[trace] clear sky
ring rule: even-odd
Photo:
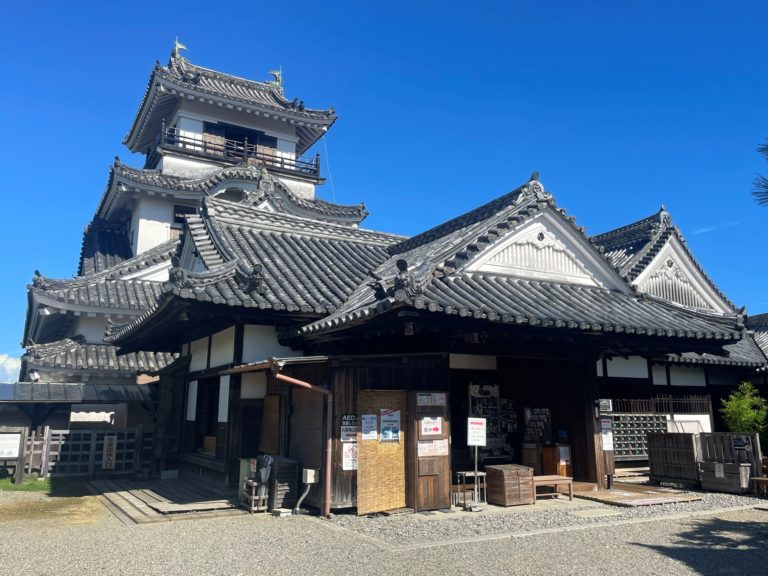
[[[166,63],[175,35],[190,48],[186,55],[195,64],[257,80],[269,80],[268,71],[282,66],[287,97],[303,99],[308,107],[335,107],[340,119],[313,151],[321,152],[327,182],[318,196],[344,204],[365,202],[371,214],[366,227],[412,235],[518,187],[537,169],[545,186],[591,235],[649,216],[664,203],[703,267],[730,299],[753,314],[768,311],[765,256],[768,245],[768,210],[753,202],[752,181],[758,172],[768,175],[768,165],[754,149],[768,138],[768,75],[766,53],[768,6],[765,1],[635,2],[598,1],[410,2],[269,2],[253,0],[246,2],[13,2],[4,6],[0,32],[2,67],[0,160],[2,164],[4,212],[0,229],[6,271],[1,284],[0,373],[19,356],[27,300],[25,289],[37,268],[45,276],[67,278],[76,272],[83,227],[90,221],[107,181],[108,169],[115,155],[135,167],[143,164],[121,144],[138,108],[155,60]]]

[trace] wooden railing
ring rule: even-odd
[[[255,165],[262,162],[269,168],[281,171],[319,178],[320,170],[320,158],[318,153],[314,158],[309,159],[302,157],[296,158],[290,155],[284,156],[277,150],[271,147],[250,143],[246,139],[242,141],[228,139],[210,134],[205,134],[192,136],[182,133],[177,128],[169,127],[162,132],[158,142],[158,146],[170,146],[182,149],[193,154],[198,154],[213,158],[238,162],[244,162]]]
[[[687,395],[683,396],[660,396],[649,399],[613,399],[613,413],[661,414],[711,414],[712,409],[710,397],[706,396]]]

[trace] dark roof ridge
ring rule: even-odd
[[[619,240],[623,244],[626,240],[626,236],[621,237],[628,232],[645,232],[648,228],[661,227],[672,222],[670,216],[663,204],[659,210],[649,216],[623,226],[592,236],[595,242],[609,246],[611,240]]]
[[[138,279],[124,279],[122,276],[143,270],[168,260],[177,252],[181,240],[177,237],[168,240],[102,271],[87,275],[61,279],[46,277],[36,270],[33,279],[32,287],[42,290],[55,289],[63,287],[69,288],[82,285],[89,285],[104,280],[121,280],[127,282],[153,283],[158,281]]]
[[[293,234],[319,236],[326,238],[384,245],[388,245],[403,239],[401,235],[361,228],[354,228],[325,220],[321,220],[293,214],[266,212],[253,206],[214,197],[205,197],[202,208],[205,221],[213,221],[215,228],[219,221],[226,224],[244,227],[253,227],[257,226],[261,229],[293,233]]]

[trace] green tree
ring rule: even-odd
[[[765,432],[768,416],[768,402],[760,396],[757,389],[749,382],[742,382],[736,391],[732,392],[727,399],[722,400],[722,406],[720,411],[730,431],[738,433]]]
[[[758,204],[764,206],[768,206],[768,178],[760,174],[755,177],[753,194],[755,195]],[[768,140],[766,143],[758,147],[757,151],[765,157],[768,162]]]

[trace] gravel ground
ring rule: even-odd
[[[262,514],[125,526],[109,515],[93,524],[31,523],[27,520],[3,521],[0,501],[0,554],[5,574],[54,574],[58,576],[109,575],[173,576],[216,575],[334,575],[371,574],[379,576],[478,574],[520,574],[585,576],[611,574],[641,576],[660,573],[665,576],[765,574],[768,563],[768,511],[750,509],[728,512],[711,510],[718,506],[746,505],[755,501],[746,497],[710,494],[700,503],[625,510],[584,501],[553,501],[547,509],[537,504],[534,512],[515,512],[513,508],[488,513],[364,518],[337,516],[330,521],[311,517],[272,518]],[[626,522],[616,523],[620,517],[577,518],[569,514],[594,509],[620,511]],[[668,516],[696,506],[706,515],[685,518]],[[650,515],[654,518],[645,523],[634,523],[623,514]],[[409,538],[390,538],[391,530],[408,530]],[[554,517],[559,522],[576,521],[577,530],[565,525],[551,526]],[[356,525],[377,527],[370,533],[352,527]],[[447,526],[454,526],[447,534],[460,537],[450,542],[445,535]],[[39,494],[26,494],[33,505]],[[615,524],[606,527],[593,522]]]
[[[573,502],[562,499],[550,501],[541,501],[534,506],[514,507],[503,509],[488,506],[485,512],[472,513],[460,512],[449,514],[435,513],[429,516],[414,514],[395,516],[358,517],[353,515],[338,515],[331,520],[337,526],[396,545],[408,544],[416,541],[429,542],[460,539],[469,534],[477,536],[526,533],[568,527],[631,521],[681,515],[694,515],[746,506],[755,506],[765,502],[749,496],[701,492],[697,493],[704,498],[700,501],[637,507],[624,507],[612,506],[576,498]]]

